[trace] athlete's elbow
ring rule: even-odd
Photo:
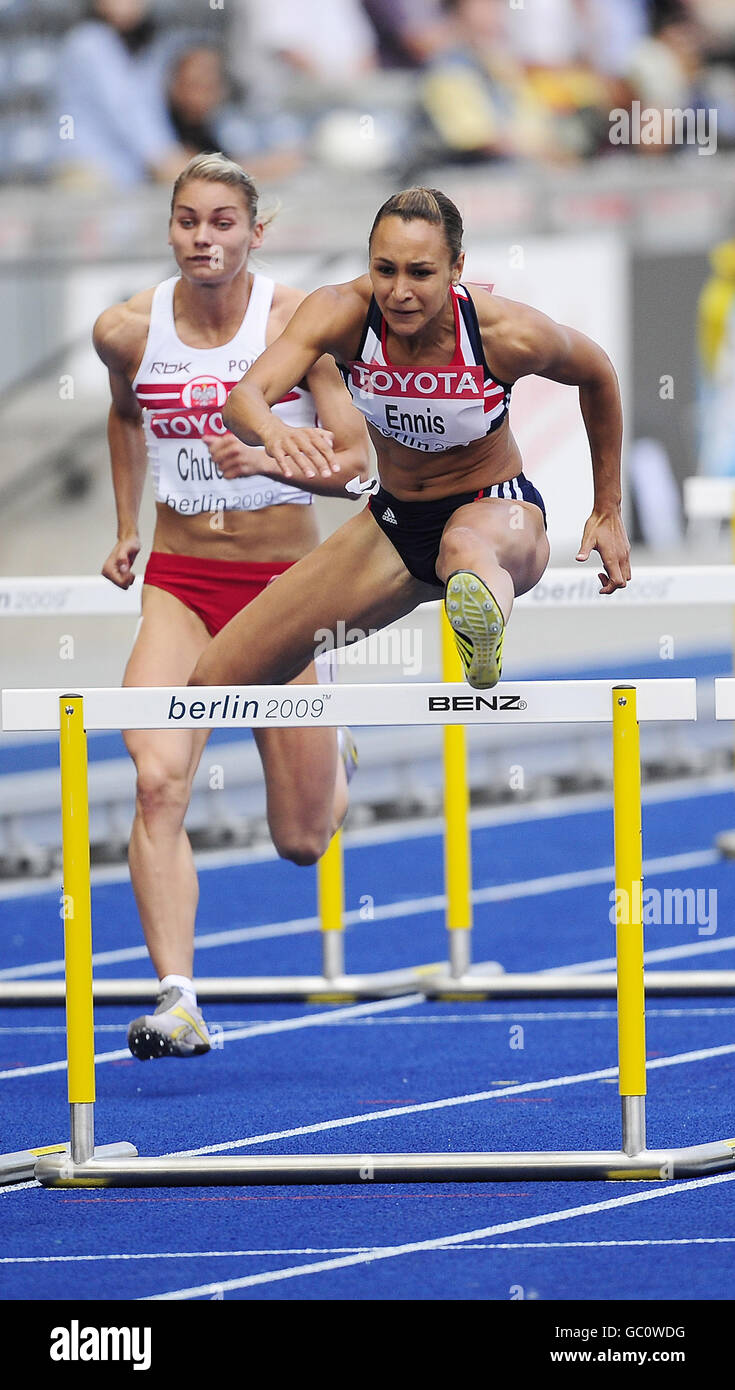
[[[242,401],[240,396],[233,400],[237,387],[226,400],[221,412],[221,416],[224,427],[246,445],[259,446],[262,442],[259,436],[249,429],[242,417]]]
[[[229,395],[222,408],[221,415],[223,424],[225,428],[233,433],[239,434],[239,427],[237,407],[237,402],[234,398],[236,388]]]
[[[599,344],[595,344],[595,351],[591,374],[595,385],[608,386],[612,385],[618,390],[619,384],[617,373],[612,361],[608,354]]]

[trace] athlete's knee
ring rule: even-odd
[[[479,550],[487,551],[492,549],[492,543],[481,537],[469,526],[457,525],[447,529],[442,537],[436,564],[437,572],[447,577],[449,573],[464,567],[471,567]]]
[[[296,864],[302,868],[315,864],[321,857],[327,848],[330,836],[328,830],[321,831],[319,827],[291,825],[271,829],[274,845],[280,857]]]
[[[188,770],[169,763],[157,756],[149,754],[138,759],[136,791],[137,804],[144,820],[148,821],[164,815],[183,821],[189,803],[191,782]]]

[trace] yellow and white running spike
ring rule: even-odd
[[[475,689],[487,689],[496,685],[501,677],[505,619],[493,595],[482,579],[472,571],[458,571],[450,575],[447,583],[444,603],[447,615],[463,665],[468,683]]]

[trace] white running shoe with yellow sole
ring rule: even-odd
[[[129,1026],[127,1035],[128,1045],[133,1056],[140,1060],[147,1060],[166,1057],[190,1057],[208,1052],[211,1048],[211,1041],[201,1011],[191,1003],[178,987],[173,986],[158,996],[156,1011],[151,1015],[145,1015],[133,1020]]]
[[[475,689],[493,688],[501,678],[505,619],[493,595],[482,579],[472,571],[456,571],[447,580],[444,604],[468,683]]]
[[[338,753],[344,763],[346,779],[348,786],[357,768],[359,760],[357,747],[350,729],[346,726],[339,726],[337,730]]]

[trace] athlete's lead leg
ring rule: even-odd
[[[500,679],[504,633],[515,596],[529,590],[538,582],[548,562],[549,548],[540,508],[530,503],[487,498],[461,507],[452,516],[444,529],[436,570],[446,585],[445,605],[468,681],[474,688],[490,688]]]
[[[437,590],[412,578],[394,547],[383,534],[367,509],[335,531],[325,542],[286,571],[218,634],[199,661],[189,681],[189,685],[216,685],[285,683],[300,674],[323,644],[326,630],[336,637],[340,627],[365,632],[383,627],[412,611],[420,602],[437,598]]]

